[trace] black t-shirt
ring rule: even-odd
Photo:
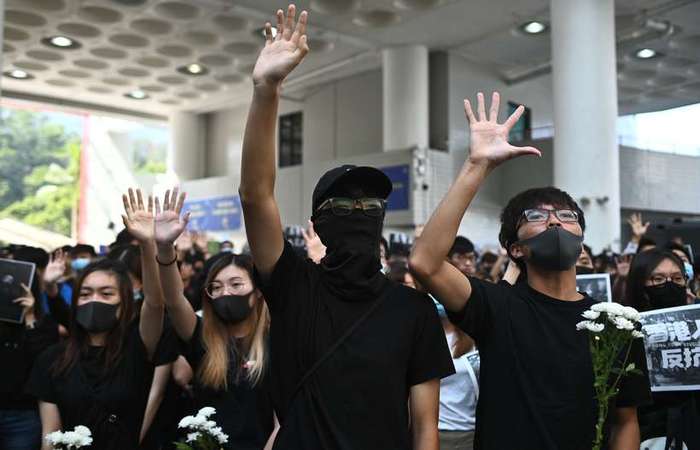
[[[138,447],[138,440],[155,366],[171,363],[177,358],[175,347],[164,344],[169,341],[165,336],[161,341],[151,363],[139,332],[138,321],[134,321],[125,335],[121,359],[114,369],[105,374],[102,347],[89,347],[76,364],[62,375],[55,375],[52,367],[66,349],[65,341],[50,347],[40,355],[35,364],[26,388],[41,401],[57,404],[59,410],[64,431],[71,430],[78,425],[85,425],[91,430],[93,438],[92,448],[105,449],[134,449]]]
[[[263,280],[256,276],[271,312],[272,394],[276,412],[281,424],[274,449],[316,449],[387,449],[398,450],[411,448],[407,404],[410,386],[454,374],[452,361],[435,307],[427,295],[387,280],[382,303],[324,363],[306,383],[295,398],[291,398],[297,383],[306,372],[333,344],[378,298],[368,298],[346,301],[336,298],[325,285],[323,270],[311,261],[301,258],[287,241],[284,250],[269,279]]]
[[[195,406],[197,410],[205,406],[210,406],[216,408],[216,414],[211,417],[223,430],[228,436],[228,443],[222,447],[239,450],[259,450],[263,448],[274,428],[274,420],[272,404],[268,388],[269,378],[269,370],[255,387],[247,378],[244,367],[238,367],[234,353],[231,355],[228,373],[228,390],[218,390],[205,386],[197,379],[196,374],[206,352],[202,339],[202,320],[198,318],[195,330],[190,340],[183,347],[183,354],[192,367],[195,373],[195,377],[193,385]]]
[[[449,319],[474,338],[481,355],[480,394],[476,414],[475,449],[502,450],[587,450],[591,449],[597,415],[592,365],[587,332],[576,330],[576,324],[583,320],[581,314],[596,302],[588,296],[578,301],[562,301],[537,292],[524,282],[512,286],[505,282],[493,284],[469,277],[472,293],[464,309],[458,313],[448,312]],[[638,338],[633,345],[630,358],[645,374],[623,377],[613,408],[637,406],[649,402],[650,394],[642,343]]]
[[[24,385],[31,372],[34,362],[41,352],[49,346],[59,341],[58,324],[50,316],[45,316],[36,322],[33,329],[27,329],[24,324],[0,323],[0,358],[3,368],[0,372],[0,410],[33,409],[37,408],[36,398],[24,391]]]

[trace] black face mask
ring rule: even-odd
[[[529,261],[535,266],[550,271],[564,271],[569,269],[574,266],[582,250],[583,236],[578,236],[561,228],[562,227],[550,227],[545,231],[535,236],[518,242],[520,244],[528,247],[530,251]]]
[[[249,301],[251,294],[244,295],[224,295],[210,300],[213,310],[217,317],[227,324],[236,324],[241,322],[248,318],[252,311]]]
[[[382,289],[385,280],[381,272],[380,252],[379,246],[383,224],[384,214],[378,217],[368,216],[361,210],[356,209],[349,216],[337,216],[328,210],[320,212],[312,218],[315,230],[326,247],[326,255],[320,265],[327,275],[326,280],[330,288],[339,296],[346,299],[367,299],[368,294],[374,296]]]
[[[91,302],[78,306],[76,312],[76,321],[85,331],[93,333],[98,333],[111,330],[118,323],[117,312],[119,305],[109,304],[97,301],[91,301]]]
[[[658,286],[645,286],[644,290],[649,300],[650,305],[654,309],[660,309],[686,305],[686,288],[670,281]]]
[[[582,275],[591,274],[595,273],[594,269],[590,267],[584,266],[576,266],[576,274],[578,275]]]

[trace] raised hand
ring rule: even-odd
[[[48,284],[52,284],[58,282],[63,276],[65,272],[66,264],[66,258],[65,254],[62,249],[57,249],[54,253],[50,254],[49,261],[46,268],[44,272],[44,282]]]
[[[23,296],[13,300],[13,303],[18,304],[23,308],[24,313],[24,317],[25,323],[34,322],[34,316],[35,298],[28,286],[22,283],[22,288],[24,292]]]
[[[511,145],[508,141],[509,132],[524,112],[524,108],[521,104],[516,110],[503,124],[498,124],[498,116],[500,101],[500,96],[498,92],[493,92],[490,110],[487,118],[483,92],[479,92],[477,96],[478,100],[477,115],[473,112],[469,99],[464,99],[464,109],[470,125],[470,150],[469,161],[475,164],[482,164],[492,168],[507,160],[524,155],[532,155],[541,156],[541,152],[533,147],[518,147]]]
[[[293,4],[288,6],[286,17],[281,9],[277,11],[277,33],[275,38],[272,37],[271,25],[268,21],[265,25],[265,34],[266,40],[265,45],[257,59],[253,72],[253,80],[255,85],[277,87],[286,77],[302,60],[309,50],[306,33],[307,19],[308,15],[306,11],[302,11],[295,25],[296,8]]]
[[[153,201],[153,196],[149,195],[147,209],[144,205],[143,196],[141,190],[137,189],[135,195],[133,189],[129,188],[127,197],[126,193],[122,196],[125,212],[122,216],[123,222],[129,233],[133,235],[140,243],[146,243],[154,240],[155,231],[154,226]]]
[[[307,230],[302,229],[302,235],[305,241],[307,251],[307,255],[314,263],[318,264],[326,256],[326,248],[317,234],[314,229],[313,223],[309,220]]]
[[[641,237],[645,235],[650,225],[650,222],[643,223],[641,213],[634,213],[627,219],[627,223],[630,225],[632,234],[634,239],[635,238],[638,242]]]
[[[155,239],[158,245],[172,245],[175,241],[186,228],[190,216],[189,212],[182,216],[181,213],[186,195],[184,192],[178,195],[178,189],[176,186],[171,193],[170,190],[166,191],[163,201],[163,207],[162,212],[158,197],[155,198],[155,207],[156,211],[155,222]]]

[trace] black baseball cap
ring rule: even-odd
[[[326,198],[333,187],[342,182],[353,182],[362,187],[368,187],[381,198],[386,199],[391,194],[393,187],[391,181],[381,170],[368,166],[343,165],[329,170],[323,174],[317,183],[312,195],[312,211],[315,211]]]

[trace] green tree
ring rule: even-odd
[[[65,132],[62,126],[50,123],[43,114],[24,111],[10,111],[2,116],[2,129],[0,133],[0,216],[13,218],[66,235],[70,235],[72,211],[77,200],[80,152],[80,141],[77,135]]]

